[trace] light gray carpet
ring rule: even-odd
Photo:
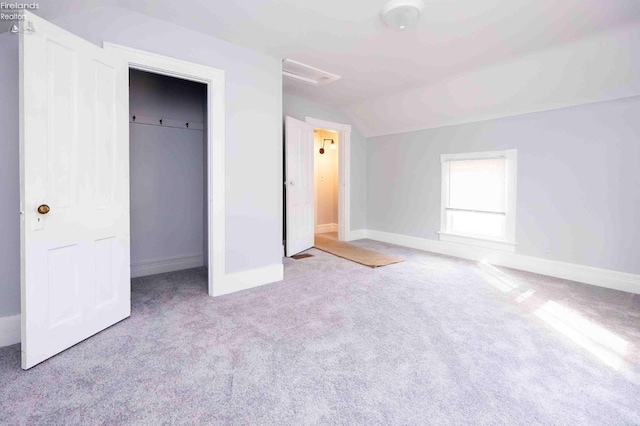
[[[356,245],[406,258],[405,262],[374,270],[314,249],[312,258],[285,261],[285,281],[218,298],[206,296],[204,270],[190,270],[134,280],[132,317],[29,371],[20,370],[19,345],[0,349],[0,424],[150,424],[236,424],[240,425],[337,424],[389,425],[466,424],[616,424],[640,424],[640,302],[638,296],[525,273],[363,240]]]

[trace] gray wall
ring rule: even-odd
[[[351,140],[351,230],[367,229],[366,199],[367,195],[366,156],[366,141],[356,126],[352,125]],[[318,119],[336,122],[344,124],[352,124],[352,120],[338,108],[320,104],[310,100],[285,92],[283,96],[283,115],[292,117],[304,121],[307,116]]]
[[[158,260],[183,256],[203,255],[203,242],[206,238],[204,230],[205,206],[205,192],[204,131],[155,126],[130,122],[131,249],[131,263]],[[202,84],[135,70],[130,71],[130,115],[134,114],[201,123],[205,122],[206,86]]]
[[[19,165],[18,140],[19,136],[18,109],[18,41],[17,37],[5,33],[0,35],[0,71],[0,317],[20,314],[20,247],[19,238],[20,230],[19,207]]]
[[[226,117],[226,273],[233,273],[282,263],[282,97],[281,60],[165,22],[119,8],[105,7],[59,20],[55,24],[98,45],[106,41],[221,69],[226,73],[225,99]],[[0,270],[2,274],[0,284],[0,317],[19,313],[19,240],[17,212],[19,208],[17,163],[18,159],[18,72],[18,47],[10,47],[6,54],[3,40],[2,68],[0,73],[3,83],[0,89],[0,137],[2,154],[0,158]]]
[[[169,118],[186,121],[193,121],[204,123],[205,117],[206,95],[206,85],[201,83],[166,76],[137,70],[130,70],[129,90],[130,96],[130,112],[149,116]]]
[[[367,228],[436,240],[440,217],[440,155],[444,153],[472,152],[516,148],[518,155],[517,252],[526,255],[638,274],[640,270],[640,223],[638,219],[640,203],[640,97],[624,99],[462,125],[371,138],[367,139]]]
[[[282,99],[281,60],[181,27],[120,8],[106,7],[57,21],[58,25],[98,45],[106,41],[225,70],[226,158],[226,273],[233,273],[282,263],[282,183],[281,179],[282,145],[281,109]]]

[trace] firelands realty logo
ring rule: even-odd
[[[35,10],[39,9],[39,3],[20,3],[0,2],[0,21],[13,21],[9,30],[10,33],[17,34],[20,30],[16,21],[23,21],[26,17],[20,12],[24,10]],[[34,32],[35,30],[32,21],[25,21],[24,32]]]

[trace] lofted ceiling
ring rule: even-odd
[[[341,76],[341,80],[326,86],[316,87],[285,81],[285,90],[329,104],[348,105],[393,94],[413,87],[434,84],[448,78],[521,55],[578,39],[633,21],[640,20],[640,0],[425,0],[424,13],[417,27],[409,32],[397,32],[385,27],[380,18],[380,11],[387,0],[252,0],[230,1],[193,0],[171,1],[145,0],[58,0],[42,4],[38,14],[49,20],[96,6],[116,5],[282,58],[290,58]]]

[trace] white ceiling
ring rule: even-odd
[[[49,20],[88,8],[103,5],[117,5],[282,58],[290,58],[342,76],[341,81],[322,87],[312,87],[297,83],[286,83],[286,90],[330,104],[347,105],[392,94],[414,87],[432,84],[462,73],[531,52],[584,37],[640,18],[640,0],[425,0],[425,10],[418,27],[408,33],[396,32],[383,25],[379,13],[386,0],[252,0],[229,1],[193,0],[169,1],[145,0],[57,0],[49,3],[41,3],[40,15]]]

